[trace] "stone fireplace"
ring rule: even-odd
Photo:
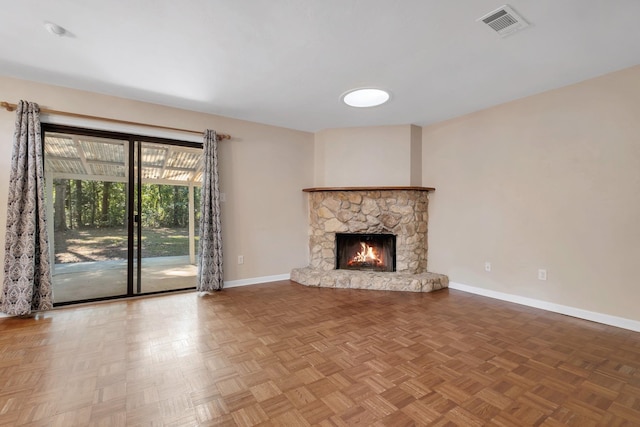
[[[449,286],[447,276],[427,272],[428,193],[435,189],[423,187],[353,187],[349,188],[315,188],[302,190],[309,193],[310,225],[309,249],[310,253],[310,263],[308,267],[292,270],[291,280],[310,286],[314,286],[425,292]],[[371,257],[389,256],[385,253],[378,253],[367,248],[367,240],[376,235],[392,236],[395,241],[395,268],[390,270],[387,265],[383,272]],[[360,259],[358,269],[340,268],[338,256],[342,256],[337,244],[338,236],[346,235],[353,236],[349,247],[357,253],[345,257]]]

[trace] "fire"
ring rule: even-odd
[[[379,265],[383,263],[383,262],[378,256],[375,252],[373,247],[368,245],[364,242],[360,242],[361,247],[361,251],[357,252],[355,256],[348,262],[348,265],[361,264],[370,264]]]

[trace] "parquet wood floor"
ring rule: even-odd
[[[225,290],[203,298],[191,293],[63,308],[28,318],[0,318],[0,426],[177,426],[216,425],[343,426],[347,425],[388,426],[432,425],[437,426],[640,426],[640,334],[452,290],[423,294],[305,287],[288,281]]]

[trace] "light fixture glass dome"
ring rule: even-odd
[[[362,88],[360,89],[356,89],[346,92],[342,97],[343,102],[350,106],[360,108],[377,106],[386,103],[390,98],[390,94],[386,91],[374,88]]]

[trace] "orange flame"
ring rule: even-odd
[[[361,247],[361,251],[357,252],[355,256],[348,262],[348,265],[352,265],[362,263],[376,264],[376,265],[384,263],[382,261],[374,251],[374,247],[370,246],[363,242],[360,242]]]

